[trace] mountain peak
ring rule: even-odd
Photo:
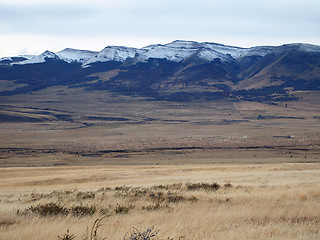
[[[38,56],[31,57],[26,60],[11,64],[28,64],[45,62],[45,58],[58,59],[68,62],[79,62],[84,66],[92,64],[96,62],[105,62],[112,61],[123,62],[130,58],[134,58],[134,62],[144,62],[151,58],[167,59],[169,61],[179,62],[196,57],[202,61],[210,62],[217,58],[224,62],[233,61],[239,58],[254,56],[258,56],[262,57],[271,52],[278,53],[292,48],[300,51],[311,52],[320,52],[320,46],[310,44],[300,43],[287,44],[280,46],[260,46],[248,48],[243,48],[234,46],[230,46],[211,42],[200,42],[184,40],[175,40],[170,43],[164,44],[157,44],[149,45],[140,49],[122,46],[107,46],[99,52],[66,48],[56,53],[49,51],[48,50]]]
[[[201,43],[194,41],[180,40],[176,40],[170,43],[164,45],[167,46],[175,48],[197,48],[201,47]]]
[[[45,58],[50,58],[59,59],[59,58],[55,53],[48,50],[47,50],[41,54],[39,55],[42,56]]]
[[[16,65],[33,64],[39,63],[43,63],[47,60],[45,59],[59,59],[59,58],[55,53],[48,50],[47,50],[41,54],[37,56],[32,57],[26,60],[12,63],[12,64]]]

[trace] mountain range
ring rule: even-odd
[[[320,46],[315,45],[298,43],[279,46],[261,46],[245,48],[230,46],[214,43],[177,40],[171,43],[150,45],[139,49],[120,46],[109,46],[98,52],[67,48],[58,52],[46,51],[38,56],[30,55],[0,58],[0,95],[5,96],[31,92],[50,87],[60,85],[88,90],[108,90],[112,92],[130,95],[148,97],[155,100],[186,101],[197,99],[205,99],[209,100],[225,98],[230,98],[235,100],[266,101],[273,101],[296,100],[291,92],[299,90],[320,90]]]

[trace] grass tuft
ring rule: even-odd
[[[199,190],[210,191],[214,191],[218,190],[221,186],[219,184],[215,183],[209,184],[211,183],[192,183],[188,182],[187,184],[186,182],[186,187],[188,191],[195,191]]]
[[[62,237],[58,236],[58,239],[61,240],[71,240],[75,239],[75,236],[74,235],[69,233],[69,228],[67,231]]]
[[[78,192],[76,197],[78,198],[76,199],[94,199],[95,197],[95,193],[90,191],[86,192]]]
[[[96,212],[96,207],[92,206],[88,207],[89,206],[85,206],[79,205],[81,206],[72,206],[69,211],[71,212],[74,217],[91,216]]]
[[[134,208],[135,207],[134,205],[130,205],[126,206],[117,204],[117,205],[114,209],[115,213],[118,214],[126,214],[130,211],[129,210]]]
[[[134,228],[133,232],[127,237],[128,234],[127,233],[124,237],[124,240],[148,240],[155,239],[155,238],[159,232],[159,230],[154,230],[154,228],[153,226],[148,228],[145,231],[141,232],[138,229]]]
[[[26,214],[29,212],[37,214],[43,217],[53,216],[57,216],[59,215],[64,216],[68,215],[68,209],[67,209],[63,206],[59,204],[50,202],[52,203],[42,204],[40,204],[36,206],[32,206],[26,209],[23,213]]]

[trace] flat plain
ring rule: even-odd
[[[77,89],[52,87],[31,94],[2,97],[0,113],[0,239],[58,239],[68,232],[78,239],[90,239],[90,231],[96,219],[102,219],[96,238],[123,239],[127,232],[127,239],[136,227],[140,232],[154,226],[154,230],[159,230],[157,237],[164,239],[320,239],[320,94],[316,92],[296,92],[292,94],[299,97],[298,101],[264,103],[224,100],[219,101],[169,102],[160,102],[138,97],[120,96],[101,91],[84,91]]]

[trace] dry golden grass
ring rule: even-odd
[[[0,169],[0,239],[57,239],[65,234],[67,230],[78,239],[83,239],[96,219],[106,216],[98,230],[98,235],[107,239],[122,239],[127,232],[132,232],[134,226],[141,231],[153,226],[161,231],[157,235],[162,239],[169,237],[175,239],[313,239],[320,238],[320,163],[282,164],[240,165],[234,164],[224,165],[147,166],[115,166],[81,167],[31,168],[14,168]],[[207,184],[191,185],[191,183],[207,183],[211,184],[217,182],[221,187],[213,190]],[[44,206],[53,208],[62,207],[58,212],[50,215]]]

